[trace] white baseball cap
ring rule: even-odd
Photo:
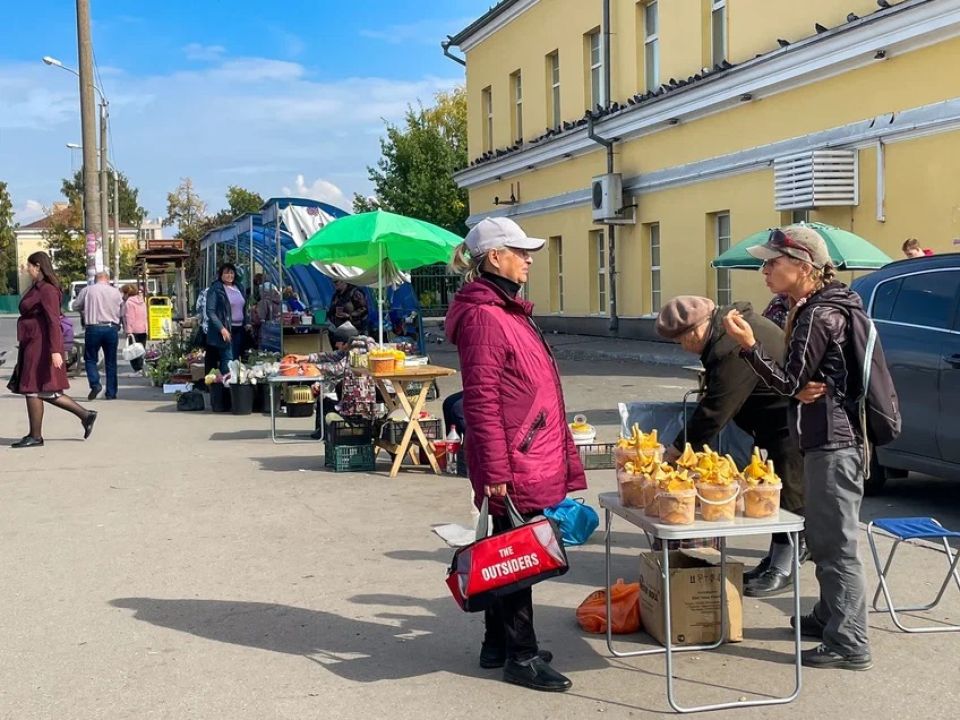
[[[465,242],[472,256],[477,257],[497,248],[506,247],[536,251],[542,249],[546,240],[528,237],[517,223],[506,217],[490,217],[482,220],[473,227],[467,234]]]

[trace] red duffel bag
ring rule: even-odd
[[[482,504],[475,542],[456,551],[449,569],[446,582],[455,600],[464,611],[473,612],[484,610],[494,599],[567,572],[568,563],[560,532],[554,521],[541,516],[525,521],[507,496],[505,502],[513,529],[488,537],[489,502],[485,497]]]

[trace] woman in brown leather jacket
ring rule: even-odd
[[[786,326],[787,352],[782,365],[772,358],[779,355],[780,348],[765,348],[756,341],[752,329],[734,309],[723,319],[728,334],[742,346],[741,354],[765,384],[782,395],[798,399],[790,404],[791,421],[804,457],[805,531],[820,587],[820,600],[809,615],[792,619],[792,625],[800,621],[801,633],[821,639],[819,647],[803,652],[803,664],[809,667],[865,670],[873,666],[868,642],[864,567],[858,557],[859,514],[863,493],[863,437],[847,396],[855,393],[860,370],[849,344],[848,317],[850,312],[863,310],[859,297],[843,284],[833,280],[835,272],[824,242],[816,231],[803,225],[773,231],[766,244],[747,250],[763,261],[762,273],[771,292],[788,294],[793,304]]]

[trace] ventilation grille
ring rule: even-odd
[[[846,150],[818,150],[800,153],[776,159],[774,163],[775,179],[775,202],[777,211],[806,209],[835,206],[858,206],[858,156],[856,151]]]

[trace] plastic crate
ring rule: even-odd
[[[383,442],[393,444],[399,444],[407,427],[407,422],[388,421],[381,427],[380,437]],[[434,419],[432,420],[420,420],[420,426],[428,440],[436,440],[441,438],[442,423],[440,419]],[[417,436],[415,434],[412,439],[417,440]]]
[[[413,402],[419,394],[423,386],[423,382],[412,382],[407,384],[407,397]],[[439,399],[440,396],[438,387],[435,381],[427,381],[431,383],[425,400],[429,402]]]
[[[337,472],[360,471],[373,471],[376,466],[376,454],[372,444],[354,445],[334,445],[325,442],[324,451],[324,461],[325,467],[330,468]]]
[[[608,469],[615,468],[614,451],[616,445],[613,443],[593,443],[595,444],[577,445],[579,455],[585,470]]]
[[[326,423],[325,438],[330,445],[360,445],[373,443],[373,428],[371,424],[367,423],[356,424],[345,421],[335,421]]]

